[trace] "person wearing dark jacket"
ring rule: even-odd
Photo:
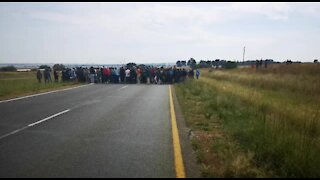
[[[121,83],[124,83],[125,81],[125,70],[122,66],[120,69],[120,77]]]
[[[58,74],[57,70],[54,70],[54,76],[55,82],[58,82]]]
[[[40,84],[42,79],[42,74],[40,70],[38,70],[36,75],[39,82]]]

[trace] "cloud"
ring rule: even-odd
[[[241,56],[241,52],[232,54],[232,50],[239,51],[245,45],[250,49],[263,54],[262,50],[257,50],[272,47],[281,42],[283,36],[290,40],[290,31],[277,29],[276,23],[284,24],[297,17],[315,18],[320,17],[320,6],[312,4],[280,3],[48,3],[36,3],[31,6],[15,9],[15,11],[9,11],[10,8],[0,8],[0,12],[19,14],[15,17],[25,20],[35,27],[42,26],[53,27],[58,32],[51,32],[52,40],[58,42],[66,42],[68,49],[60,52],[68,52],[71,58],[73,53],[79,53],[76,57],[98,57],[102,59],[107,56],[118,57],[122,56],[143,58],[145,53],[149,57],[178,57],[184,54],[195,54],[207,56],[215,53],[221,55],[233,57]],[[73,44],[87,42],[82,46]],[[36,30],[40,31],[46,28],[42,27]],[[297,32],[294,28],[289,30]],[[59,57],[64,58],[63,53]]]
[[[320,3],[318,2],[315,2],[313,3],[302,4],[302,3],[296,5],[294,9],[297,13],[304,15],[311,18],[320,18]]]
[[[230,8],[235,14],[240,16],[242,15],[251,16],[258,15],[262,15],[267,18],[271,20],[284,20],[288,19],[291,8],[290,4],[286,3],[233,3]]]
[[[119,11],[110,11],[109,5],[111,4],[106,3],[99,6],[89,6],[92,4],[81,4],[77,6],[79,8],[72,8],[72,11],[59,11],[29,12],[33,18],[41,19],[51,21],[62,22],[81,25],[85,22],[90,22],[96,25],[103,25],[107,23],[126,23],[134,22],[143,25],[147,24],[152,25],[168,25],[185,23],[189,25],[194,24],[209,24],[241,18],[246,15],[262,14],[271,19],[284,19],[287,15],[290,9],[288,4],[284,3],[225,3],[227,4],[221,3],[218,4],[214,3],[177,4],[175,3],[171,4],[167,3],[149,4],[150,3],[142,4],[133,4],[132,7],[128,6],[122,7],[121,4],[111,5]]]

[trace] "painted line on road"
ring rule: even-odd
[[[70,111],[70,109],[66,109],[68,110],[63,111],[48,117],[42,120],[36,122],[28,125],[28,127],[32,127],[33,126],[41,123],[48,120],[60,115]]]
[[[128,87],[128,85],[127,85],[125,86],[124,86],[118,89],[120,90]]]
[[[4,135],[0,136],[0,140],[4,138],[17,133],[28,128],[36,125],[46,121],[53,118],[65,113],[69,112],[70,110],[71,109],[67,109],[67,110],[57,113],[48,117],[38,121],[34,123],[28,125],[24,127],[13,131]]]
[[[173,141],[174,155],[175,165],[176,177],[179,178],[185,178],[185,170],[182,156],[178,130],[177,125],[174,107],[172,93],[171,89],[171,85],[169,85],[169,90],[170,108],[171,119],[172,131]]]
[[[38,96],[52,93],[64,91],[78,88],[88,86],[93,84],[88,84],[86,85],[85,85],[74,87],[63,89],[51,91],[37,94],[25,96],[11,99],[5,100],[0,101],[0,103],[10,102],[12,101],[28,98]]]
[[[23,130],[28,128],[28,126],[21,128],[11,132],[4,135],[0,136],[0,140],[4,138],[17,133]]]

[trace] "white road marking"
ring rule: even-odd
[[[4,135],[0,136],[0,140],[6,137],[17,133],[29,127],[27,126],[20,129],[18,129],[16,130],[11,132]]]
[[[36,122],[28,125],[28,127],[32,127],[33,126],[41,123],[48,120],[60,115],[70,111],[70,109],[63,111],[48,117],[42,120]]]
[[[118,89],[120,90],[125,88],[129,86],[127,85],[125,86],[124,86]]]
[[[17,133],[28,128],[36,125],[46,121],[53,118],[65,113],[70,111],[70,109],[67,109],[67,110],[57,113],[48,117],[38,121],[34,123],[28,125],[24,127],[13,131],[4,135],[0,136],[0,140],[4,138]]]
[[[0,101],[0,103],[10,102],[12,101],[28,98],[38,96],[52,93],[64,91],[78,88],[88,86],[93,84],[86,84],[88,85],[84,85],[70,88],[58,90],[51,91],[37,94],[26,96],[16,98],[5,100]]]

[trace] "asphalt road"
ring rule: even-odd
[[[0,102],[0,177],[133,177],[175,177],[175,173],[169,105],[168,85],[107,85],[97,84],[60,92],[47,94],[9,102]]]

